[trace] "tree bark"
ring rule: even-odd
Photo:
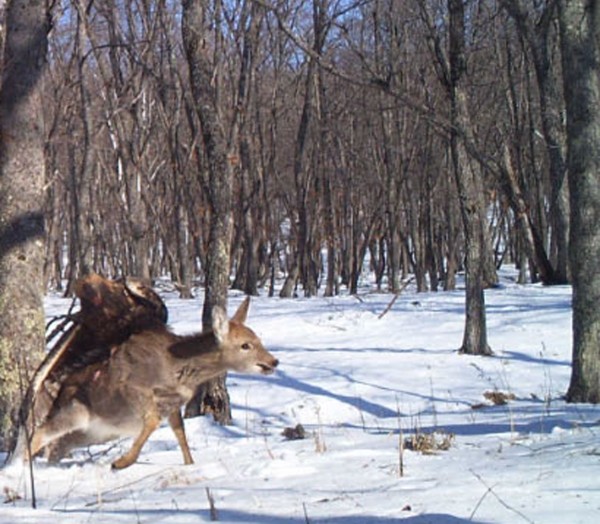
[[[86,84],[85,71],[86,59],[85,61],[86,46],[88,39],[86,35],[87,30],[86,9],[81,0],[76,5],[78,13],[77,22],[77,78],[79,89],[79,111],[82,124],[82,142],[74,146],[81,149],[81,160],[78,166],[75,161],[70,172],[71,177],[72,239],[77,256],[77,264],[69,283],[69,288],[73,285],[76,279],[86,275],[93,271],[93,220],[91,200],[91,182],[93,174],[93,164],[94,158],[92,144],[94,129],[91,95]],[[75,151],[72,156],[76,156]]]
[[[567,396],[569,402],[600,403],[600,286],[600,111],[600,2],[588,0],[560,0],[559,5],[559,15],[564,87],[567,117],[567,164],[571,204],[570,258],[573,284],[573,355],[572,374]]]
[[[316,183],[316,173],[310,161],[312,134],[319,128],[321,116],[319,112],[319,65],[312,56],[308,61],[305,83],[303,104],[294,145],[293,172],[296,197],[294,214],[297,218],[296,248],[294,254],[298,258],[288,276],[280,294],[283,298],[291,296],[289,292],[295,288],[297,279],[301,280],[305,297],[309,297],[317,295],[318,281],[318,265],[317,260],[319,248],[314,237],[315,212],[313,199]],[[315,55],[320,56],[323,52],[329,28],[327,21],[327,0],[314,0],[312,6],[314,35],[311,49]],[[294,271],[298,265],[298,272]],[[292,281],[293,276],[296,280]]]
[[[518,231],[520,232],[524,250],[530,260],[534,263],[537,270],[543,283],[549,285],[558,283],[555,276],[555,272],[546,254],[542,239],[539,232],[531,220],[531,216],[516,174],[512,164],[511,155],[507,146],[505,146],[503,164],[499,167],[500,181],[515,216],[515,225]]]
[[[451,136],[451,152],[453,168],[457,183],[465,237],[466,303],[466,318],[463,342],[459,352],[468,354],[487,355],[493,353],[487,342],[487,336],[484,291],[485,283],[483,268],[486,248],[481,200],[482,182],[477,179],[478,175],[470,165],[463,142],[464,133],[469,133],[471,129],[467,104],[467,98],[464,85],[464,74],[466,70],[465,47],[465,18],[463,0],[448,0],[449,20],[449,86],[451,102],[451,118],[453,125]]]
[[[202,317],[203,329],[212,328],[212,308],[219,307],[226,309],[230,272],[231,240],[233,228],[232,211],[232,196],[233,164],[228,158],[228,145],[223,124],[220,118],[218,108],[218,94],[213,80],[215,71],[209,56],[209,48],[207,44],[208,32],[207,1],[199,0],[182,0],[182,37],[189,69],[192,94],[201,125],[202,141],[208,169],[209,185],[210,223],[205,286],[206,291]],[[231,411],[224,375],[201,386],[186,408],[186,416],[212,413],[216,421],[222,424],[231,423]]]
[[[260,231],[260,206],[257,189],[260,183],[260,170],[257,160],[255,141],[251,131],[251,107],[256,89],[256,62],[260,41],[260,32],[264,14],[263,8],[250,0],[246,0],[243,7],[240,25],[243,29],[243,44],[237,89],[232,140],[238,148],[240,169],[241,187],[240,193],[242,214],[240,227],[243,231],[243,243],[242,266],[238,268],[239,286],[247,295],[258,295]]]
[[[549,266],[545,270],[545,284],[565,284],[568,278],[568,253],[569,209],[565,162],[563,153],[564,145],[564,128],[562,122],[560,96],[557,87],[557,75],[553,74],[551,57],[552,49],[548,36],[554,19],[555,1],[549,0],[543,8],[537,10],[540,14],[536,20],[532,20],[532,16],[519,0],[502,0],[501,4],[515,21],[518,31],[531,50],[537,80],[542,128],[548,157],[548,166],[551,189],[549,217],[552,223],[552,234],[556,247],[556,267]]]
[[[7,3],[5,44],[2,60],[2,83],[0,89],[0,449],[8,449],[14,441],[18,409],[29,378],[44,350],[43,275],[44,239],[44,225],[43,208],[45,175],[44,129],[41,93],[42,76],[45,69],[49,20],[48,6],[46,0],[14,0]]]

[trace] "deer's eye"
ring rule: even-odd
[[[249,350],[251,349],[251,345],[248,343],[246,342],[242,344],[241,347],[242,350]]]

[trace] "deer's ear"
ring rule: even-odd
[[[218,306],[214,306],[212,310],[212,323],[213,331],[218,341],[221,342],[227,337],[229,330],[229,321],[227,317],[226,311],[222,307]]]
[[[247,318],[250,302],[250,296],[247,296],[245,300],[241,304],[231,319],[231,321],[239,323],[244,324]]]

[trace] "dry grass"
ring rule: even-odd
[[[515,395],[511,393],[506,393],[499,391],[486,391],[483,396],[495,405],[504,405],[511,401],[516,399]]]
[[[408,437],[404,441],[404,449],[409,450],[416,451],[426,455],[431,455],[435,454],[439,451],[447,451],[451,446],[455,438],[454,434],[446,432],[442,430],[436,430],[430,433],[418,432]]]
[[[5,486],[3,490],[4,492],[4,504],[7,504],[14,503],[17,501],[22,499],[22,497],[13,489],[7,486]]]
[[[492,391],[486,391],[483,395],[485,399],[495,406],[499,406],[508,404],[508,402],[516,399],[516,396],[512,393],[507,393],[497,390]],[[472,410],[485,408],[491,405],[488,403],[478,403],[471,406]]]

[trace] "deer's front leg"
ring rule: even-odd
[[[159,427],[161,420],[160,416],[155,412],[147,414],[144,418],[144,425],[141,432],[135,440],[130,450],[121,457],[112,463],[112,469],[122,469],[127,467],[134,463],[137,459],[143,446],[153,432]]]
[[[184,458],[184,464],[188,465],[194,463],[187,440],[183,420],[181,414],[180,408],[178,408],[169,415],[169,423],[177,439]]]

